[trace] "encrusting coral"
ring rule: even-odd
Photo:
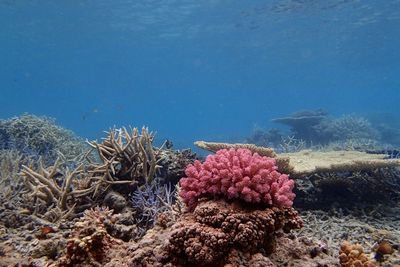
[[[166,262],[171,262],[178,266],[222,266],[228,263],[230,255],[235,251],[249,252],[249,256],[262,251],[267,255],[274,251],[275,237],[276,233],[282,229],[287,232],[293,229],[297,229],[302,227],[302,221],[295,210],[289,207],[283,208],[275,207],[271,208],[250,207],[241,201],[229,203],[223,200],[204,200],[198,204],[193,213],[186,214],[176,223],[172,226],[171,233],[166,249],[167,253]]]
[[[105,220],[113,220],[112,211],[105,208],[98,208],[86,210],[83,217],[76,223],[70,237],[67,242],[65,255],[60,259],[56,266],[62,267],[82,265],[95,266],[101,266],[110,260],[110,254],[109,252],[112,246],[121,245],[122,241],[114,238],[108,234],[105,225]]]

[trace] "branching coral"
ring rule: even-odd
[[[99,157],[102,162],[101,164],[92,162],[89,171],[95,180],[96,179],[102,183],[97,183],[96,193],[101,185],[128,185],[135,186],[150,182],[154,179],[159,166],[157,160],[157,156],[158,150],[154,149],[152,144],[154,136],[147,128],[143,127],[141,133],[136,127],[129,131],[125,128],[117,129],[113,129],[109,131],[107,136],[101,144],[94,141],[89,143],[98,153]]]
[[[314,127],[315,131],[317,132],[321,139],[330,141],[347,140],[351,139],[355,140],[360,139],[370,139],[375,140],[379,138],[379,133],[375,130],[367,119],[353,115],[347,115],[336,119],[325,120],[320,123]]]
[[[276,172],[277,167],[273,158],[262,157],[256,153],[253,154],[250,150],[246,149],[223,149],[218,151],[215,155],[209,155],[203,164],[197,161],[192,165],[189,165],[186,170],[187,177],[181,179],[180,183],[182,190],[180,195],[188,206],[192,208],[196,205],[197,199],[202,196],[209,195],[223,195],[229,199],[236,198],[240,198],[248,202],[257,203],[265,203],[269,205],[280,206],[291,206],[295,196],[292,192],[294,185],[294,181],[289,179],[287,175]]]
[[[131,200],[132,205],[135,209],[136,213],[134,220],[136,225],[145,229],[146,230],[153,227],[157,221],[158,217],[163,213],[168,214],[172,219],[179,213],[174,209],[175,195],[175,191],[171,184],[165,185],[161,185],[156,181],[139,187],[136,191],[132,193]]]
[[[71,159],[81,155],[86,148],[84,142],[74,135],[74,133],[61,127],[56,125],[54,119],[46,117],[41,117],[25,114],[24,115],[6,120],[0,120],[0,149],[14,149],[25,155],[32,156],[41,157],[46,164],[52,164],[57,157],[59,152],[64,155],[69,159]]]
[[[40,211],[38,209],[41,203],[45,203],[46,207],[51,209],[45,213],[45,217],[52,221],[56,221],[62,218],[66,218],[71,215],[74,211],[76,201],[73,200],[78,197],[82,197],[93,192],[94,188],[91,187],[79,190],[73,188],[73,183],[77,180],[82,178],[83,169],[81,165],[71,171],[68,167],[62,166],[61,160],[57,160],[54,165],[47,168],[45,168],[41,163],[37,172],[23,164],[21,173],[24,179],[24,183],[26,187],[30,192],[30,196],[33,200],[34,215],[39,215]]]
[[[54,165],[46,168],[41,164],[36,171],[33,167],[23,166],[22,174],[24,178],[24,183],[34,201],[36,209],[33,214],[43,214],[45,209],[49,206],[50,213],[51,221],[66,217],[73,214],[75,205],[81,206],[85,203],[92,202],[94,203],[105,196],[111,190],[121,193],[121,197],[125,197],[142,186],[148,185],[153,182],[157,172],[161,166],[157,164],[162,161],[165,174],[174,175],[168,171],[172,160],[165,160],[164,156],[172,154],[159,149],[154,148],[152,143],[155,136],[144,127],[140,133],[136,127],[129,131],[125,128],[110,130],[103,143],[89,142],[92,147],[98,154],[99,161],[92,160],[88,155],[92,155],[93,150],[86,153],[87,162],[83,162],[70,171],[69,164],[63,163],[59,158]],[[177,169],[171,166],[171,170],[178,171],[180,164]],[[124,208],[119,207],[119,211]],[[91,206],[89,203],[86,208]]]
[[[211,200],[200,202],[192,214],[185,214],[172,228],[172,233],[166,248],[169,256],[167,260],[179,266],[223,266],[229,253],[233,250],[238,250],[254,254],[262,250],[267,254],[274,252],[274,242],[276,232],[282,229],[288,231],[302,227],[302,222],[296,211],[291,208],[251,208],[241,202],[236,202],[229,204],[223,200],[215,201]]]

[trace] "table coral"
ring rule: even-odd
[[[294,181],[289,179],[288,175],[278,173],[275,158],[263,157],[256,153],[253,154],[249,149],[221,149],[214,155],[209,155],[203,163],[196,161],[188,166],[186,170],[186,176],[180,180],[181,191],[180,195],[184,201],[190,208],[194,208],[199,197],[210,195],[222,195],[230,199],[239,198],[251,203],[265,203],[269,205],[281,207],[287,207],[292,205],[295,195],[292,191],[294,186]]]

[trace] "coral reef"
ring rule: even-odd
[[[346,142],[349,140],[353,140],[361,144],[361,140],[371,140],[378,141],[380,138],[380,134],[378,130],[374,129],[369,121],[362,117],[354,115],[347,115],[337,118],[328,117],[328,115],[325,111],[319,110],[314,111],[303,111],[297,112],[287,117],[275,119],[271,121],[289,126],[291,131],[290,136],[297,140],[303,140],[308,146],[323,145],[330,145],[330,143],[339,142]]]
[[[27,201],[28,197],[24,193],[25,187],[19,174],[21,166],[24,164],[34,165],[36,163],[33,159],[22,154],[18,151],[13,149],[14,150],[0,150],[0,225],[12,229],[19,227],[30,222],[30,219],[24,214],[25,208],[31,206],[31,202]]]
[[[225,143],[210,142],[202,141],[197,141],[193,143],[198,147],[212,152],[216,152],[222,149],[237,149],[241,148],[250,150],[251,152],[256,153],[261,156],[265,156],[271,158],[275,158],[277,167],[279,171],[283,173],[291,173],[293,170],[293,166],[289,164],[289,157],[278,157],[273,148],[266,147],[262,147],[251,144],[233,143],[235,144]]]
[[[262,156],[264,155],[275,158],[278,169],[280,172],[289,174],[294,178],[305,176],[315,173],[328,172],[350,171],[371,170],[382,168],[400,166],[400,161],[395,158],[389,158],[387,154],[361,152],[359,151],[349,151],[345,150],[341,151],[330,151],[308,150],[304,150],[296,152],[276,154],[271,148],[259,147],[249,144],[233,144],[198,141],[194,143],[199,147],[214,152],[218,151],[216,149],[221,147],[226,148],[246,148],[255,153],[257,153]],[[264,152],[264,154],[259,154]]]
[[[287,137],[282,137],[282,139],[279,145],[279,146],[278,150],[283,153],[297,152],[302,150],[306,148],[306,143],[305,141],[301,139],[297,139],[293,136],[285,136]]]
[[[317,199],[314,205],[320,205],[324,203],[328,205],[335,202],[339,202],[343,206],[354,205],[354,203],[362,202],[369,203],[390,203],[395,201],[400,198],[400,182],[398,178],[400,174],[398,168],[377,168],[377,169],[365,171],[352,171],[331,173],[333,172],[318,173],[308,176],[307,178],[312,184],[314,191],[315,189],[314,195]]]
[[[127,204],[129,195],[137,189],[136,196],[140,195],[142,189],[147,187],[157,179],[156,183],[170,185],[169,180],[175,181],[183,175],[183,165],[194,161],[195,155],[188,150],[184,151],[175,151],[171,149],[154,148],[152,143],[155,136],[144,127],[140,133],[136,127],[129,131],[125,128],[110,130],[102,143],[90,142],[93,150],[87,152],[85,157],[80,162],[76,161],[72,164],[59,158],[53,165],[46,168],[41,162],[38,166],[22,166],[22,173],[25,189],[30,194],[25,194],[31,204],[28,208],[31,214],[52,222],[56,222],[65,218],[72,217],[102,201],[112,208],[117,212],[121,212]],[[146,217],[140,209],[137,207],[138,220],[147,220],[151,217]],[[90,157],[94,149],[98,154],[98,160]],[[156,198],[156,192],[147,191],[149,197]],[[156,176],[159,169],[161,170],[160,176]],[[74,166],[74,170],[70,171],[70,166]],[[151,227],[154,222],[148,222]],[[142,204],[147,201],[137,202]],[[142,213],[143,217],[138,215]]]
[[[399,198],[394,192],[400,192],[397,150],[391,149],[381,154],[355,153],[347,151],[325,152],[302,151],[298,153],[276,154],[273,149],[246,144],[199,143],[211,151],[221,148],[227,148],[207,158],[204,163],[195,162],[196,156],[190,150],[174,151],[169,140],[158,148],[153,146],[154,135],[146,129],[122,129],[110,129],[102,142],[90,142],[92,150],[80,157],[53,152],[54,158],[38,161],[36,151],[6,148],[0,151],[0,266],[174,266],[178,267],[191,266],[306,266],[339,266],[339,245],[344,240],[361,244],[377,266],[398,266],[400,262],[399,208],[396,200],[391,207],[377,201],[386,196],[394,201]],[[292,188],[297,195],[294,205],[301,208],[301,217],[291,206],[294,196]],[[351,252],[341,256],[348,265]],[[173,185],[184,175],[181,188]],[[297,145],[288,139],[288,150]],[[303,205],[310,200],[315,206]],[[186,210],[183,201],[192,206]],[[297,179],[291,181],[286,174]],[[328,204],[323,211],[321,204]],[[0,131],[0,136],[4,138],[4,131]],[[375,202],[365,201],[368,197]],[[349,192],[349,197],[342,192]]]
[[[6,120],[0,120],[0,149],[13,149],[19,151],[22,155],[33,156],[37,159],[40,157],[47,164],[52,164],[58,156],[59,151],[63,155],[68,159],[73,159],[78,157],[86,150],[86,146],[82,140],[76,136],[75,136],[73,132],[65,129],[55,124],[55,120],[47,117],[40,117],[28,114],[26,114]]]
[[[302,266],[306,267],[323,266],[329,266],[336,267],[340,266],[337,255],[333,256],[323,243],[304,237],[298,239],[289,234],[278,234],[273,245],[275,248],[273,253],[268,255],[260,250],[262,252],[251,252],[240,249],[231,248],[229,254],[224,255],[218,266],[232,267],[237,266],[245,267],[260,266],[269,266],[273,267],[284,266]],[[165,250],[165,240],[168,240],[171,235],[170,229],[166,230],[155,229],[150,231],[137,243],[129,246],[127,253],[120,257],[130,258],[128,266],[144,266],[148,267],[153,266],[159,267],[168,266],[172,267],[197,266],[204,266],[204,264],[197,265],[183,261],[176,263],[168,262],[168,255]],[[212,264],[211,266],[217,266]]]
[[[236,198],[240,198],[248,202],[257,203],[263,203],[280,207],[292,205],[295,196],[292,192],[294,185],[294,181],[289,179],[287,175],[277,172],[274,158],[263,157],[255,153],[253,154],[250,150],[240,148],[236,150],[232,148],[231,150],[224,149],[220,150],[214,155],[209,155],[203,164],[197,161],[187,167],[186,172],[187,177],[182,178],[180,182],[181,190],[180,195],[186,204],[191,208],[195,206],[199,197],[209,195],[223,195],[229,199]]]

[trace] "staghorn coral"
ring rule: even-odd
[[[99,181],[96,185],[96,194],[103,185],[107,187],[114,186],[115,191],[122,191],[135,188],[136,186],[151,182],[155,177],[157,170],[161,167],[158,165],[157,154],[160,152],[154,148],[152,144],[154,137],[153,133],[149,132],[147,128],[143,127],[141,133],[136,127],[129,131],[125,128],[110,130],[102,143],[98,143],[95,141],[89,142],[92,148],[96,150],[102,163],[91,162],[89,172],[93,177]],[[118,187],[118,185],[126,185],[122,187]]]
[[[339,259],[342,267],[376,267],[377,265],[371,260],[368,257],[364,252],[362,246],[358,244],[354,245],[346,241],[344,241],[341,245],[339,255]]]
[[[57,159],[54,165],[46,168],[40,162],[38,172],[27,166],[23,165],[22,166],[21,176],[22,175],[24,184],[30,194],[28,195],[32,202],[31,205],[31,210],[36,217],[38,215],[47,220],[54,222],[73,215],[77,201],[76,199],[90,194],[95,190],[94,186],[82,189],[73,188],[75,181],[81,179],[84,172],[83,165],[81,164],[73,170],[71,171],[68,166],[63,165],[59,159]]]
[[[171,230],[171,235],[166,246],[167,255],[164,263],[170,262],[178,266],[222,266],[227,260],[227,256],[232,250],[237,250],[251,254],[262,252],[267,255],[273,252],[276,232],[282,229],[287,232],[293,229],[297,229],[302,227],[302,221],[295,210],[291,208],[272,208],[250,207],[246,204],[242,202],[227,203],[223,200],[204,200],[198,204],[193,213],[184,215],[178,222],[174,224]]]
[[[229,150],[225,149],[220,150],[214,155],[209,155],[203,164],[197,161],[187,167],[186,172],[187,177],[182,178],[180,182],[181,190],[180,195],[189,208],[193,208],[196,204],[198,198],[205,195],[223,195],[229,199],[236,198],[240,198],[248,202],[257,203],[264,203],[275,206],[291,206],[295,196],[292,192],[294,185],[294,181],[289,179],[287,175],[277,172],[274,158],[262,157],[256,153],[253,154],[249,149],[239,149],[235,150],[233,148]]]

